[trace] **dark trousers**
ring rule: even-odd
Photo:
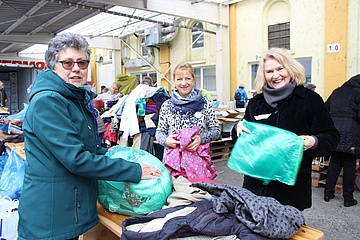
[[[331,196],[336,192],[334,191],[337,181],[338,177],[342,167],[343,169],[343,198],[348,201],[353,199],[354,186],[355,182],[356,166],[356,155],[348,153],[334,151],[331,155],[329,167],[327,172],[326,183],[324,192],[326,196]]]
[[[236,100],[236,108],[244,108],[245,106],[245,102],[244,101]]]

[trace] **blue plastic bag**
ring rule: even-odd
[[[304,147],[304,142],[294,133],[280,128],[260,123],[243,121],[244,126],[250,130],[251,134],[244,132],[238,138],[231,152],[228,162],[228,167],[242,174],[263,180],[266,185],[272,180],[276,180],[289,185],[294,185],[296,181],[297,175],[302,159]]]
[[[112,158],[122,158],[126,160],[156,167],[161,171],[162,175],[157,179],[146,179],[142,180],[138,183],[125,182],[121,182],[101,180],[98,181],[98,199],[101,204],[111,212],[114,212],[131,216],[145,214],[161,209],[166,203],[167,198],[172,192],[172,182],[170,174],[163,164],[159,159],[148,152],[140,149],[128,147],[115,146],[112,150],[109,151],[106,155]]]
[[[16,148],[13,148],[10,153],[8,158],[5,164],[0,180],[0,199],[4,196],[8,196],[13,199],[18,199],[20,198],[23,181],[24,177],[25,169],[25,162],[21,157],[16,154],[15,149]]]
[[[8,157],[8,155],[6,151],[5,150],[2,154],[1,156],[0,154],[0,179],[2,174],[2,173],[4,169],[4,167],[7,161]]]

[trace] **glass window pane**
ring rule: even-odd
[[[157,73],[153,72],[150,73],[148,73],[148,76],[151,77],[151,78],[153,82],[154,85],[157,81]]]
[[[251,90],[255,90],[255,80],[257,72],[257,71],[259,64],[251,64]]]
[[[204,38],[203,31],[200,30],[203,29],[203,24],[200,22],[196,22],[193,26],[194,30],[193,28],[191,34],[191,38],[192,44],[193,42],[192,48],[199,48],[204,46]],[[198,40],[195,42],[196,38]]]
[[[287,23],[283,23],[271,25],[268,26],[268,46],[269,48],[274,47],[283,47],[289,49],[290,49],[290,22],[285,22]]]
[[[301,63],[304,67],[305,68],[306,82],[305,84],[309,82],[311,82],[312,78],[311,77],[312,66],[311,68],[312,62],[312,60],[310,59],[298,59],[299,63]]]
[[[200,89],[198,88],[202,88],[201,79],[201,68],[194,68],[194,69],[196,80],[195,88]]]
[[[215,67],[211,67],[213,68],[207,68],[203,69],[204,82],[204,86],[203,88],[209,91],[216,91],[216,74]]]

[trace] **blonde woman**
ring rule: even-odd
[[[288,53],[286,49],[278,48],[272,48],[264,53],[260,61],[255,82],[257,94],[250,100],[245,112],[244,119],[248,121],[266,124],[284,129],[293,132],[305,140],[303,159],[297,177],[297,181],[293,187],[277,181],[272,181],[268,185],[264,185],[262,181],[248,176],[244,177],[243,187],[258,195],[273,197],[281,203],[285,205],[291,205],[301,210],[311,207],[311,172],[312,158],[315,156],[323,156],[329,154],[336,146],[339,140],[339,134],[334,125],[322,99],[318,94],[304,87],[305,79],[305,72],[303,66],[298,62]],[[244,131],[249,132],[240,121],[237,126],[237,133],[240,134]]]
[[[201,91],[195,88],[196,79],[193,67],[188,63],[181,63],[175,67],[173,74],[173,79],[176,89],[172,92],[172,97],[164,102],[159,113],[159,121],[155,137],[165,149],[164,154],[164,163],[168,168],[173,176],[185,176],[192,179],[198,179],[202,178],[213,179],[216,175],[216,170],[211,161],[210,156],[201,159],[195,158],[190,160],[187,158],[187,162],[183,161],[178,158],[174,158],[169,155],[172,150],[179,148],[181,144],[178,137],[180,131],[187,131],[187,129],[198,128],[199,132],[195,134],[191,137],[190,143],[185,150],[191,153],[189,155],[197,155],[192,153],[202,151],[203,146],[209,145],[211,141],[216,140],[221,138],[221,130],[212,105],[210,101],[202,95]]]

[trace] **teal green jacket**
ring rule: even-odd
[[[65,82],[56,74],[50,70],[39,72],[29,96],[30,103],[23,124],[23,130],[25,137],[26,167],[23,186],[19,206],[19,220],[18,231],[19,239],[69,239],[80,235],[96,225],[98,221],[96,202],[97,198],[97,180],[102,179],[106,180],[140,182],[142,172],[139,164],[120,159],[112,159],[104,155],[108,149],[96,146],[96,123],[88,104],[95,95],[84,89]]]

